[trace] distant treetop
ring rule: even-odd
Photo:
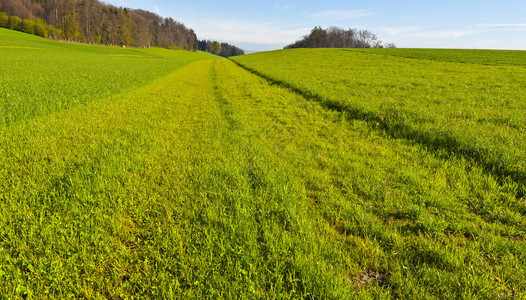
[[[241,49],[227,43],[220,43],[216,41],[204,40],[198,42],[198,50],[211,53],[217,55],[224,57],[229,57],[241,55],[245,54],[244,50]]]
[[[306,35],[301,39],[285,47],[285,49],[298,48],[382,48],[386,47],[391,48],[395,48],[395,44],[391,43],[384,45],[382,43],[375,34],[366,30],[350,29],[346,30],[338,27],[329,27],[327,30],[320,27],[316,27],[311,30],[310,34]]]

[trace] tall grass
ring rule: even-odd
[[[393,137],[406,139],[424,146],[433,151],[459,155],[477,162],[488,172],[505,179],[510,178],[521,184],[526,182],[526,108],[525,104],[526,91],[521,83],[526,79],[523,66],[514,66],[513,59],[497,66],[488,66],[477,63],[455,63],[429,59],[437,53],[444,56],[449,52],[453,60],[458,51],[449,50],[422,50],[422,59],[413,59],[376,55],[380,53],[392,53],[388,50],[369,53],[359,51],[319,49],[315,50],[302,49],[255,54],[233,59],[240,65],[272,81],[322,103],[328,108],[344,111],[352,118],[365,121],[372,126],[383,130]],[[462,52],[468,61],[484,61],[497,57],[500,52],[482,52],[490,54],[483,59],[479,58],[481,52],[474,50]],[[519,197],[525,196],[526,189],[522,185]],[[399,50],[395,53],[412,53]],[[505,58],[508,52],[503,52]]]
[[[393,136],[343,111],[333,110],[307,96],[271,83],[226,60],[199,54],[193,62],[176,52],[189,64],[180,65],[168,74],[119,89],[101,98],[22,118],[0,129],[0,298],[177,298],[382,299],[401,298],[414,299],[455,298],[510,299],[523,297],[526,289],[524,201],[517,197],[519,183],[496,176],[471,159],[442,150],[430,151],[423,145]],[[152,58],[113,56],[92,53],[115,69],[123,67],[119,59],[149,62]],[[179,59],[173,52],[144,51],[149,54]],[[28,53],[11,53],[11,64]],[[117,55],[131,55],[127,50],[107,49]],[[83,69],[62,76],[80,76]],[[73,49],[53,54],[58,59]],[[47,69],[36,69],[36,73],[43,77]]]
[[[109,97],[140,87],[158,78],[165,76],[183,66],[200,59],[210,59],[208,55],[200,53],[181,53],[175,58],[166,53],[176,52],[163,49],[126,49],[65,43],[61,43],[0,28],[0,64],[3,68],[0,72],[0,127]]]

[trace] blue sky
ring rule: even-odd
[[[165,0],[103,0],[105,2],[119,6],[149,10],[165,17],[169,16],[195,30],[200,39],[213,39],[231,43],[249,51],[261,51],[279,49],[306,34],[315,26],[327,27],[332,25],[347,28],[366,29],[373,32],[384,42],[394,42],[398,47],[423,48],[471,48],[494,49],[515,49],[526,50],[526,0],[484,0],[396,1],[377,0],[347,1],[299,1],[293,0],[271,1],[223,1],[187,0],[183,1]]]

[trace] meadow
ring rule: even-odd
[[[124,49],[116,47],[91,46],[69,43],[60,43],[26,34],[21,40],[19,32],[3,29],[0,32],[0,65],[3,69],[0,73],[0,126],[6,125],[82,105],[98,99],[103,99],[140,86],[169,74],[179,68],[201,58],[211,59],[209,55],[204,53],[197,54],[179,51],[177,59],[172,59],[174,54],[158,49]]]
[[[499,60],[502,64],[494,66],[484,65],[501,51],[433,50],[394,49],[368,50],[311,50],[301,49],[284,53],[280,51],[242,57],[234,60],[240,65],[272,81],[318,101],[328,108],[345,112],[352,118],[366,121],[384,131],[394,138],[403,138],[424,146],[433,151],[443,151],[473,160],[488,171],[502,178],[511,178],[520,184],[521,196],[526,195],[526,113],[524,84],[526,77],[524,66],[517,62],[517,57],[524,57],[523,52],[503,51]],[[451,62],[442,61],[446,53],[451,53]],[[419,51],[421,59],[409,58]],[[459,57],[465,57],[461,64]]]
[[[455,62],[471,64],[475,64],[499,66],[526,66],[526,54],[524,51],[510,50],[501,50],[499,51],[475,49],[477,50],[457,49],[361,49],[352,51],[361,51],[367,53],[372,53],[376,54],[419,59],[425,59],[437,61]]]
[[[366,102],[380,92],[369,74],[388,64],[385,73],[416,71],[422,83],[441,84],[457,97],[466,97],[455,84],[462,67],[482,68],[487,66],[380,55],[346,50],[293,50],[247,55],[231,61],[204,54],[158,49],[123,49],[59,43],[0,29],[0,61],[11,73],[0,76],[0,101],[11,104],[2,114],[0,129],[0,298],[108,298],[393,299],[510,299],[526,297],[525,199],[519,171],[507,173],[489,170],[483,159],[390,131],[403,117],[407,129],[429,139],[435,133],[428,121],[446,128],[438,114],[458,109],[440,88],[430,88],[417,99],[407,98],[406,108],[418,105],[424,110],[419,123],[410,109],[399,109],[398,119],[388,118],[372,123],[371,112],[383,117],[389,106]],[[495,99],[512,99],[509,89],[516,88],[517,101],[504,108],[493,105],[485,109],[492,114],[521,110],[521,68],[505,65],[500,89],[493,91]],[[472,125],[460,130],[456,122],[444,135],[460,145],[470,133],[488,146],[496,130],[485,132]],[[399,77],[384,92],[397,97],[408,86],[418,92],[410,78]],[[489,154],[519,158],[521,147],[502,147]],[[432,75],[434,63],[452,72]],[[522,131],[512,128],[505,139]],[[522,115],[512,115],[514,122],[521,122]],[[442,100],[443,107],[426,99]],[[37,46],[48,51],[23,49]],[[489,77],[491,72],[477,74]]]

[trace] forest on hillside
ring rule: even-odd
[[[196,32],[170,17],[164,18],[154,13],[140,9],[131,9],[113,6],[97,0],[0,0],[0,26],[42,36],[56,39],[96,44],[141,47],[161,47],[194,51],[198,50],[199,43]],[[205,42],[205,48],[200,50],[210,52],[217,55],[228,56],[243,54],[242,50],[226,43],[210,42]],[[215,43],[219,44],[219,48],[209,47]]]
[[[171,18],[163,18],[156,14],[144,10],[136,9],[119,8],[96,0],[0,0],[0,11],[6,12],[10,16],[17,16],[23,19],[44,20],[47,25],[53,26],[56,32],[51,28],[49,33],[53,38],[97,44],[143,47],[155,46],[168,48],[173,47],[189,50],[197,50],[197,37],[194,31]]]

